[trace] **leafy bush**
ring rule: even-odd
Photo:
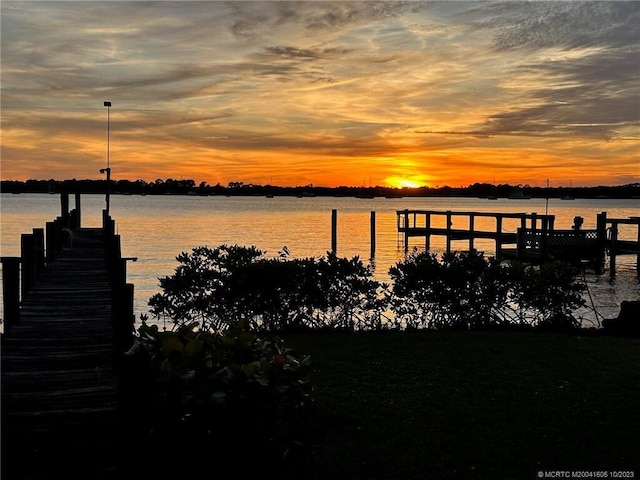
[[[146,417],[149,438],[160,450],[169,449],[172,454],[199,451],[223,460],[230,455],[237,455],[242,445],[249,442],[266,457],[283,459],[300,445],[299,428],[311,401],[312,386],[309,377],[311,371],[310,358],[299,356],[285,346],[280,338],[262,339],[245,330],[236,329],[218,333],[198,331],[195,324],[181,326],[173,331],[159,331],[157,326],[143,323],[138,330],[137,342],[128,357],[137,357],[136,365],[143,364],[148,382],[146,397],[149,404],[142,415]]]
[[[337,257],[334,253],[328,253],[327,256],[316,260],[307,280],[312,286],[309,298],[315,310],[310,316],[310,325],[316,328],[335,328],[348,330],[361,329],[380,329],[382,325],[382,313],[387,307],[387,298],[386,293],[388,286],[372,279],[373,273],[371,268],[363,264],[359,257],[354,257],[350,259]]]
[[[573,312],[585,303],[582,297],[584,286],[576,281],[578,270],[565,262],[555,261],[536,266],[525,268],[514,266],[514,277],[517,281],[512,282],[512,294],[514,302],[530,316],[530,323],[542,328],[561,329],[576,328],[580,326],[580,320],[575,317]]]
[[[179,263],[173,275],[160,278],[159,282],[163,292],[150,297],[149,304],[154,315],[168,317],[177,325],[189,325],[196,321],[203,331],[221,331],[229,327],[229,319],[234,318],[245,307],[246,297],[243,290],[233,289],[242,279],[237,277],[242,273],[241,268],[251,264],[264,253],[254,247],[223,246],[212,249],[205,246],[193,248],[191,254],[183,252],[175,258]]]
[[[580,294],[584,287],[576,282],[577,271],[569,265],[561,262],[548,263],[538,267],[526,267],[516,262],[499,262],[493,257],[486,258],[478,251],[448,253],[443,255],[440,262],[434,253],[413,251],[404,261],[398,262],[389,272],[393,280],[393,295],[391,302],[395,325],[400,328],[483,328],[508,325],[549,326],[556,328],[577,327],[579,322],[571,313],[584,303]]]
[[[393,280],[393,296],[390,306],[397,316],[396,320],[409,328],[428,327],[435,328],[450,327],[467,329],[487,326],[497,321],[496,312],[505,305],[508,295],[508,287],[504,280],[507,268],[492,258],[486,259],[477,251],[449,253],[442,255],[441,262],[434,253],[414,251],[403,261],[391,268],[389,273]]]
[[[255,331],[270,331],[306,328],[327,328],[354,329],[358,327],[379,325],[382,311],[386,304],[380,292],[386,288],[372,279],[372,270],[357,257],[351,259],[341,258],[332,253],[320,258],[289,259],[286,250],[277,258],[264,258],[264,252],[254,247],[220,245],[216,248],[202,247],[194,248],[191,253],[182,253],[176,258],[180,264],[172,276],[160,278],[161,293],[155,295],[148,301],[155,316],[167,316],[177,325],[186,325],[196,321],[203,331],[220,331],[240,323]]]
[[[177,327],[196,323],[201,331],[219,332],[241,325],[252,331],[276,331],[302,329],[339,329],[343,330],[397,328],[452,328],[465,329],[510,326],[569,328],[580,326],[573,312],[584,303],[580,294],[584,287],[576,281],[578,271],[566,263],[555,262],[536,267],[513,262],[500,262],[477,251],[446,253],[439,259],[435,253],[415,251],[389,269],[393,287],[373,280],[373,271],[357,257],[341,258],[332,253],[320,258],[289,259],[286,249],[276,258],[266,258],[264,252],[252,247],[222,245],[216,248],[198,247],[177,257],[179,264],[173,275],[159,279],[162,290],[148,301],[155,316],[168,316]],[[391,309],[391,318],[384,313]]]

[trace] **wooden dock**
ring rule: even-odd
[[[2,478],[7,480],[63,478],[117,479],[122,470],[123,444],[120,433],[124,428],[120,411],[118,359],[133,336],[132,286],[124,283],[122,259],[119,254],[119,237],[113,234],[113,221],[105,214],[103,228],[86,229],[73,224],[72,215],[63,213],[56,228],[47,229],[50,234],[59,238],[43,242],[38,232],[23,235],[23,245],[21,283],[27,289],[22,291],[17,318],[7,318],[16,313],[5,309],[5,331],[2,337]],[[43,243],[52,246],[57,240],[60,248],[54,252],[38,249]],[[3,267],[3,282],[10,282]]]
[[[640,273],[640,217],[618,218],[607,218],[606,212],[599,213],[596,220],[597,228],[593,230],[582,229],[582,217],[575,217],[573,227],[561,230],[555,228],[555,216],[530,213],[454,212],[450,211],[412,210],[397,210],[397,231],[403,238],[405,252],[408,252],[411,237],[423,237],[426,251],[430,249],[432,236],[441,236],[445,238],[445,252],[452,252],[452,242],[463,240],[468,242],[467,250],[474,250],[476,239],[494,240],[496,259],[515,259],[530,263],[540,263],[552,260],[564,260],[578,264],[590,264],[599,274],[604,270],[605,256],[609,256],[610,274],[615,276],[616,257],[620,255],[636,255],[637,268]],[[618,238],[619,225],[636,225],[638,230],[637,239],[622,240]],[[493,228],[478,229],[475,224],[478,218],[488,220],[492,223]],[[512,231],[505,231],[504,224],[508,220],[519,225]]]

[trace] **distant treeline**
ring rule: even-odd
[[[110,191],[115,194],[152,195],[193,195],[258,196],[320,196],[371,197],[420,197],[424,196],[453,197],[493,197],[506,198],[515,194],[521,194],[535,198],[573,197],[578,198],[640,198],[640,183],[616,186],[574,187],[542,187],[523,185],[477,183],[464,187],[433,187],[397,188],[380,186],[366,187],[341,186],[337,187],[322,187],[310,185],[291,187],[287,187],[236,182],[231,182],[225,186],[220,184],[210,185],[205,182],[197,183],[190,179],[170,179],[158,179],[152,182],[141,180],[111,180]],[[75,193],[106,193],[107,187],[106,180],[77,179],[65,180],[31,180],[23,181],[1,180],[0,191],[4,193],[58,193],[62,192]]]

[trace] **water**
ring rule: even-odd
[[[337,254],[346,257],[358,256],[374,266],[376,279],[389,282],[388,268],[404,257],[402,239],[397,233],[396,210],[409,209],[551,214],[556,216],[555,227],[559,229],[570,228],[576,215],[584,218],[583,229],[595,229],[596,215],[604,210],[609,218],[624,218],[640,214],[640,199],[623,200],[609,199],[577,199],[572,201],[536,199],[526,200],[425,197],[359,199],[348,197],[297,197],[154,196],[112,195],[110,209],[122,242],[123,257],[137,257],[137,261],[127,263],[127,280],[135,285],[135,316],[148,312],[147,300],[159,290],[158,277],[171,275],[177,265],[175,257],[180,253],[202,245],[213,247],[223,244],[255,245],[269,256],[276,256],[286,245],[292,257],[323,256],[331,247],[331,210],[337,209]],[[1,256],[20,256],[20,234],[40,228],[60,214],[60,196],[43,194],[0,194]],[[614,280],[587,272],[585,277],[589,290],[585,297],[594,308],[579,311],[588,325],[617,315],[621,300],[640,299],[640,285],[636,277],[635,256],[627,255],[617,258],[617,274]],[[101,212],[105,204],[103,195],[82,195],[82,223],[84,227],[100,226]],[[376,258],[370,261],[370,213],[376,212]],[[637,227],[621,226],[619,239],[637,239]],[[493,241],[476,240],[475,247],[490,256],[495,248]],[[445,249],[444,238],[432,237],[431,251],[441,252]],[[518,221],[503,225],[503,231],[516,231]],[[493,224],[483,227],[481,218],[477,218],[476,229],[493,229]],[[424,241],[415,237],[410,246],[420,247]],[[453,248],[466,249],[467,242],[453,243]]]

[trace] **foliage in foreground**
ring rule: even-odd
[[[181,326],[173,331],[159,331],[157,326],[144,323],[139,327],[135,345],[128,355],[136,358],[136,364],[141,365],[147,382],[145,396],[149,404],[145,406],[144,413],[148,438],[165,445],[158,445],[158,449],[168,448],[174,455],[183,449],[203,451],[221,460],[230,455],[237,455],[250,442],[253,450],[264,456],[282,461],[301,447],[298,428],[311,403],[310,358],[299,356],[285,346],[280,338],[264,339],[239,328],[217,333],[198,331],[195,324]]]

